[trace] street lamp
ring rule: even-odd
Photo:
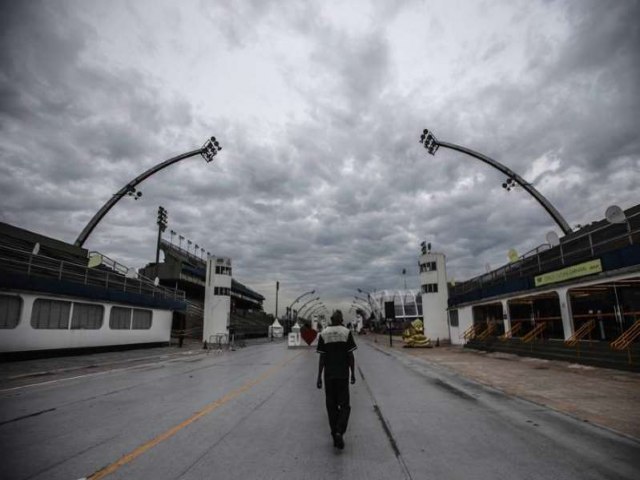
[[[369,300],[362,297],[360,297],[356,295],[354,295],[354,299],[361,301],[367,304],[369,303]]]
[[[159,259],[159,255],[161,239],[161,235],[166,229],[168,223],[167,216],[168,218],[167,210],[160,206],[159,205],[157,216],[158,233],[156,254],[155,267],[155,276],[158,277]]]
[[[299,300],[308,295],[312,295],[315,293],[315,289],[310,291],[309,291],[302,294],[293,301],[288,308],[291,309]]]
[[[302,317],[302,313],[305,308],[308,305],[321,299],[319,298],[321,297],[317,297],[309,300],[298,309],[298,316],[301,317]]]
[[[313,303],[307,307],[305,314],[308,315],[314,310],[318,308],[325,308],[325,306],[323,302],[321,301],[318,303]]]
[[[306,315],[310,318],[316,313],[317,313],[325,308],[324,305],[316,305],[308,311]]]
[[[315,289],[312,290],[307,292],[305,292],[296,298],[287,308],[287,317],[286,321],[287,325],[285,329],[288,333],[290,327],[292,312],[293,312],[292,307],[300,300],[304,297],[308,295],[312,295],[315,293]]]
[[[361,299],[357,297],[354,297],[353,305],[359,308],[363,308],[362,307],[366,308],[370,311],[373,311],[371,305]],[[362,303],[356,303],[356,301],[360,301]]]
[[[204,144],[201,148],[185,153],[169,159],[149,169],[128,183],[123,187],[105,203],[84,228],[78,237],[75,242],[75,246],[82,247],[88,237],[102,219],[117,202],[125,196],[133,196],[136,200],[143,194],[136,190],[136,186],[149,177],[161,170],[171,165],[180,161],[197,155],[201,155],[207,163],[211,162],[217,154],[222,148],[216,138],[212,136]]]
[[[571,233],[571,228],[567,222],[553,205],[535,188],[516,173],[504,165],[494,160],[489,157],[468,148],[447,142],[437,140],[432,132],[425,128],[420,138],[420,142],[431,155],[435,155],[440,146],[464,153],[473,157],[495,168],[507,176],[507,180],[502,186],[509,191],[517,184],[524,188],[547,212],[566,235]]]
[[[358,288],[357,287],[357,291],[360,293],[366,294],[367,296],[367,302],[371,310],[371,313],[374,317],[375,319],[376,315],[377,307],[375,302],[373,301],[371,292]]]

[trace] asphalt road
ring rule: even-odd
[[[72,377],[43,379],[0,391],[0,478],[5,479],[277,479],[498,479],[640,479],[640,444],[633,440],[465,380],[415,358],[379,350],[366,342],[360,342],[356,357],[358,371],[357,384],[351,388],[352,414],[343,452],[333,448],[327,424],[323,392],[315,388],[317,357],[313,350],[289,350],[281,343],[254,345],[235,352],[158,359],[143,364],[104,371],[76,371]]]

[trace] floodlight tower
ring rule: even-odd
[[[302,313],[303,311],[308,305],[320,300],[320,296],[313,298],[304,303],[298,310],[298,316],[302,317]]]
[[[93,217],[84,228],[74,243],[77,246],[82,247],[89,236],[108,211],[125,196],[133,196],[136,200],[141,197],[142,193],[136,190],[136,186],[149,177],[161,170],[180,161],[200,154],[209,164],[222,148],[216,138],[212,136],[201,148],[173,157],[147,170],[132,180],[123,187],[107,201]]]
[[[516,173],[504,165],[494,160],[487,156],[468,148],[451,143],[437,140],[432,132],[425,128],[420,138],[420,142],[431,155],[435,155],[440,146],[464,153],[481,161],[489,165],[507,175],[507,180],[502,186],[509,191],[516,183],[526,190],[547,212],[561,229],[565,235],[571,233],[571,228],[567,222],[553,205],[535,188]]]

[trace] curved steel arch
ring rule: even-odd
[[[161,170],[171,165],[180,161],[201,154],[207,162],[212,161],[214,157],[221,148],[215,138],[211,137],[201,148],[173,157],[147,170],[128,183],[123,187],[107,201],[93,217],[84,228],[74,243],[77,246],[82,247],[88,237],[102,219],[119,200],[130,192],[134,191],[136,186],[149,177]]]
[[[433,156],[439,147],[444,147],[464,153],[473,157],[485,163],[502,172],[521,186],[545,209],[561,229],[565,235],[571,233],[571,228],[567,222],[549,200],[544,197],[540,192],[527,182],[515,172],[504,165],[494,160],[487,156],[468,148],[462,146],[447,142],[436,140],[435,136],[429,130],[425,129],[420,141]]]

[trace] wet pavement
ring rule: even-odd
[[[181,349],[174,347],[0,364],[0,447],[3,479],[148,479],[336,479],[340,478],[385,479],[493,479],[501,477],[535,479],[636,479],[640,470],[640,442],[474,381],[453,370],[455,364],[507,361],[478,355],[475,361],[466,353],[437,349],[427,353],[388,348],[369,337],[358,337],[357,382],[351,389],[352,414],[343,452],[332,447],[324,406],[324,392],[315,388],[317,356],[312,349],[289,350],[283,342],[260,342],[235,351],[203,351],[197,343]]]
[[[640,439],[640,373],[601,368],[566,362],[519,356],[497,352],[493,353],[454,346],[412,349],[404,348],[400,337],[394,337],[392,351],[417,357],[433,365],[444,367],[450,372],[499,390],[505,393],[549,407],[582,420]],[[377,335],[361,336],[384,349],[389,349],[389,336]]]

